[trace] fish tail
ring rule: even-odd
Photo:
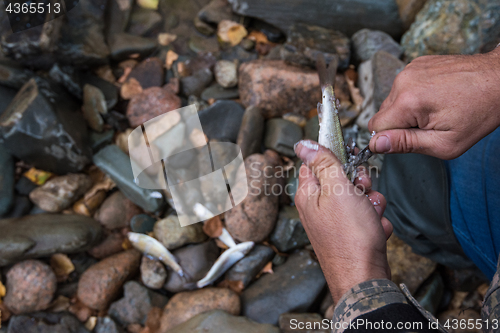
[[[327,65],[323,54],[320,53],[317,58],[316,65],[319,77],[321,89],[323,89],[329,86],[334,86],[336,75],[338,64],[337,58],[334,58],[327,67]]]

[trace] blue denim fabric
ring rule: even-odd
[[[496,271],[496,267],[500,249],[500,127],[492,133],[479,142],[463,155],[454,160],[446,162],[448,172],[450,192],[450,212],[453,229],[458,240],[467,256],[491,279]]]

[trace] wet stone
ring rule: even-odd
[[[218,52],[219,50],[219,45],[216,38],[214,37],[208,38],[194,35],[189,38],[189,40],[188,45],[190,50],[197,54],[200,53],[205,53],[203,52],[211,53]]]
[[[218,100],[222,100],[237,99],[239,96],[239,92],[237,88],[230,88],[228,89],[224,88],[217,83],[216,83],[203,90],[201,94],[201,98],[206,101],[208,101],[211,99]]]
[[[119,325],[109,317],[108,316],[106,317],[98,317],[96,326],[94,332],[97,333],[125,333],[125,330]]]
[[[130,281],[124,284],[124,297],[110,305],[109,312],[109,316],[123,326],[136,323],[144,325],[149,311],[153,307],[158,307],[163,308],[168,301],[167,297],[149,290],[137,282],[133,281]]]
[[[232,11],[231,6],[227,0],[212,0],[206,5],[198,12],[197,17],[203,21],[208,23],[217,24],[223,20],[234,20],[235,16]]]
[[[213,35],[214,34],[216,30],[214,27],[207,23],[203,21],[198,17],[195,17],[194,19],[194,23],[195,27],[198,31],[204,35],[209,36]]]
[[[371,59],[376,52],[382,50],[387,52],[397,58],[401,57],[403,53],[403,49],[391,36],[384,32],[366,29],[362,29],[352,36],[353,51],[353,55],[356,61],[360,63]]]
[[[113,39],[110,45],[111,55],[113,59],[118,61],[123,60],[133,54],[137,53],[143,56],[150,54],[157,46],[156,40],[132,35],[124,33],[118,33],[113,36]]]
[[[52,66],[49,72],[50,78],[61,85],[65,87],[68,92],[78,99],[82,99],[83,93],[82,88],[80,82],[80,73],[74,68],[70,66],[61,66],[57,63]]]
[[[261,111],[258,107],[250,106],[245,110],[238,135],[237,143],[241,150],[243,158],[245,158],[253,154],[260,152],[262,144],[264,131],[265,121]]]
[[[102,116],[107,113],[107,108],[106,101],[104,95],[100,90],[100,89],[92,85],[86,84],[83,89],[83,103],[82,110],[85,118],[90,128],[97,132],[102,132],[104,123]]]
[[[13,61],[2,60],[0,63],[0,85],[12,88],[19,89],[30,79],[35,75],[31,70],[25,69],[17,63]]]
[[[135,184],[133,180],[134,179],[129,157],[116,145],[108,145],[108,146],[99,151],[93,158],[95,165],[101,169],[105,173],[114,181],[122,193],[134,203],[148,212],[154,212],[160,210],[164,204],[163,198],[160,192],[142,188]]]
[[[313,329],[307,329],[309,327],[321,327],[321,325],[323,318],[322,316],[316,313],[283,313],[279,318],[279,325],[281,333],[329,333],[331,330],[321,329],[317,330]],[[293,322],[298,323],[306,329],[297,329],[292,323]]]
[[[34,205],[32,203],[27,196],[16,195],[14,199],[11,209],[8,212],[8,214],[4,214],[5,219],[6,218],[12,218],[21,217],[28,214]]]
[[[186,244],[203,242],[207,239],[207,235],[203,231],[203,227],[201,223],[198,223],[185,226],[181,226],[178,217],[174,215],[169,215],[168,217],[156,222],[154,226],[154,232],[155,238],[159,240],[167,249],[172,250],[181,247]]]
[[[9,105],[16,95],[17,94],[17,90],[15,89],[0,85],[0,115],[6,110]]]
[[[135,204],[125,197],[123,193],[119,191],[116,191],[105,200],[94,217],[98,221],[105,227],[110,230],[128,227],[132,217],[140,213],[142,211]]]
[[[225,280],[234,281],[242,281],[244,286],[247,287],[250,283],[263,268],[269,262],[273,259],[275,253],[270,247],[262,245],[256,245],[249,254],[242,259],[229,269],[225,275]]]
[[[4,147],[0,143],[0,216],[1,216],[8,212],[13,202],[14,196],[14,161],[11,155],[6,151]]]
[[[186,96],[193,95],[199,97],[203,91],[213,80],[213,75],[209,68],[203,68],[186,77],[182,77],[180,81],[181,83],[181,89],[182,93]]]
[[[244,109],[238,102],[222,100],[216,102],[209,107],[199,112],[200,123],[206,136],[210,139],[214,139],[222,141],[227,140],[231,142],[236,142],[243,117]]]
[[[79,107],[63,90],[41,79],[32,79],[23,86],[7,109],[0,117],[0,141],[10,153],[16,157],[41,169],[61,174],[79,171],[90,162],[90,149],[87,145],[87,133],[83,119],[77,111]],[[46,126],[47,122],[53,126]],[[43,123],[38,122],[43,118]]]
[[[258,55],[256,52],[252,52],[248,51],[245,49],[240,45],[236,45],[236,46],[222,50],[221,53],[221,58],[224,60],[231,61],[238,60],[239,63],[243,63],[258,59]]]
[[[144,90],[151,87],[159,87],[163,85],[164,79],[164,65],[159,58],[152,57],[146,59],[133,68],[128,77],[129,79],[132,78],[136,79]]]
[[[52,313],[44,312],[38,312],[25,315],[15,316],[11,318],[7,329],[7,333],[25,333],[29,332],[46,333],[90,333],[81,322],[73,315],[67,312]]]
[[[271,235],[270,238],[271,243],[281,252],[288,252],[295,249],[304,247],[306,245],[311,244],[301,223],[297,208],[294,206],[284,206],[279,214],[275,229]]]
[[[151,259],[146,256],[143,256],[140,268],[141,274],[141,280],[146,287],[153,289],[160,289],[164,284],[167,277],[167,272],[165,268],[161,262],[155,259]]]
[[[2,232],[0,235],[0,266],[2,266],[25,259],[30,258],[46,257],[56,253],[75,253],[83,251],[94,245],[100,240],[101,234],[101,228],[98,222],[91,218],[79,215],[39,214],[41,215],[30,215],[20,218],[0,219],[0,229]]]
[[[107,234],[101,242],[89,250],[88,254],[97,259],[102,259],[123,251],[123,244],[126,238],[120,231],[112,232]]]
[[[131,220],[130,221],[130,227],[133,232],[146,234],[153,231],[154,226],[156,222],[156,219],[148,215],[144,214],[139,214],[134,216],[133,216]]]
[[[95,153],[106,146],[107,145],[112,143],[115,132],[113,129],[109,129],[109,130],[101,132],[101,133],[93,131],[90,131],[89,138],[91,147],[93,152]]]
[[[266,121],[266,129],[264,141],[266,148],[274,150],[283,155],[291,157],[295,156],[294,145],[303,138],[303,133],[301,127],[290,121],[278,118],[274,118]]]
[[[126,29],[128,25],[134,2],[133,0],[112,0],[108,2],[108,9],[106,15],[105,21],[106,31],[106,38],[108,45],[111,45],[114,39],[116,34],[123,33]]]
[[[238,82],[237,71],[238,73],[237,63],[231,61],[225,60],[221,60],[216,63],[214,68],[214,72],[216,81],[224,88],[228,88],[235,87]]]
[[[135,7],[132,11],[129,24],[128,33],[138,36],[142,36],[147,34],[152,31],[156,30],[161,27],[162,17],[157,11],[140,7]]]
[[[82,88],[88,84],[93,86],[97,88],[101,91],[104,96],[106,102],[107,110],[111,110],[117,103],[118,99],[118,88],[113,84],[97,76],[83,72],[80,75],[80,83]]]
[[[279,266],[274,269],[274,274],[265,274],[244,291],[241,298],[242,304],[242,314],[251,319],[261,323],[278,324],[279,316],[283,313],[292,311],[299,312],[305,312],[317,299],[326,284],[326,282],[319,264],[312,259],[308,251],[302,251],[290,256],[285,264]]]
[[[133,96],[128,105],[127,110],[127,117],[131,126],[134,127],[138,126],[151,119],[170,111],[175,110],[181,107],[181,101],[179,97],[174,94],[171,90],[159,87],[153,87],[145,89],[142,93]]]
[[[344,69],[349,66],[351,45],[349,39],[345,35],[338,31],[332,30],[317,26],[311,26],[299,23],[292,26],[289,30],[287,35],[288,37],[286,42],[281,49],[281,55],[282,59],[288,62],[303,66],[308,66],[315,67],[317,57],[321,54],[323,55],[327,64],[334,60],[338,61],[339,68]]]

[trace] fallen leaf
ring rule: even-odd
[[[222,235],[223,226],[222,222],[219,216],[215,216],[207,220],[203,225],[203,230],[205,234],[212,238],[217,238]]]
[[[168,33],[160,33],[158,36],[158,43],[163,46],[167,46],[168,45],[177,39],[177,35]]]
[[[256,43],[260,43],[267,44],[271,43],[265,34],[259,31],[251,31],[247,38],[254,41]]]
[[[179,55],[178,54],[171,50],[170,49],[167,53],[165,61],[166,67],[166,68],[170,70],[171,69],[173,64],[179,57]]]
[[[76,269],[72,262],[66,254],[56,253],[51,256],[50,260],[50,264],[56,276],[58,282],[62,282],[66,280],[70,274]]]
[[[125,238],[122,244],[122,248],[125,250],[128,250],[134,248],[133,246],[128,239],[129,238]]]
[[[24,173],[24,176],[30,180],[34,183],[38,185],[42,185],[54,175],[53,173],[37,169],[33,167],[32,166],[29,170]]]
[[[0,303],[2,303],[2,299],[6,294],[6,289],[2,282],[0,280]]]
[[[140,83],[134,78],[130,78],[121,86],[120,90],[120,94],[121,96],[124,100],[128,100],[137,95],[143,92],[143,89]]]
[[[159,0],[138,0],[137,2],[140,7],[147,9],[158,10]]]
[[[236,281],[228,280],[222,280],[217,286],[217,287],[224,288],[228,288],[232,290],[238,294],[241,294],[245,287],[242,281],[240,280]]]
[[[84,326],[91,332],[95,327],[97,322],[97,318],[96,316],[92,316],[85,322]]]
[[[87,200],[91,199],[98,191],[103,191],[107,192],[116,187],[116,184],[106,175],[102,180],[95,184],[93,186],[84,196],[84,199]]]
[[[228,20],[223,20],[219,22],[217,34],[219,39],[222,43],[226,43],[232,45],[230,46],[235,46],[239,44],[242,40],[242,39],[248,35],[246,28],[242,25],[236,22]]]

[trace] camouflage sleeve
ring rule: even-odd
[[[340,333],[350,331],[350,326],[356,319],[379,310],[388,306],[400,305],[402,307],[409,308],[413,315],[421,319],[422,321],[435,323],[436,319],[427,311],[421,307],[418,303],[411,295],[405,285],[401,284],[401,289],[394,283],[386,279],[369,280],[357,285],[344,295],[337,304],[334,311],[333,323],[335,323],[334,333]],[[432,332],[447,332],[440,325],[439,328]]]
[[[500,257],[497,266],[497,271],[493,278],[493,279],[483,301],[482,314],[482,318],[484,322],[488,322],[490,324],[484,332],[486,333],[495,332],[500,332],[499,326],[500,324],[499,319],[500,321]]]

